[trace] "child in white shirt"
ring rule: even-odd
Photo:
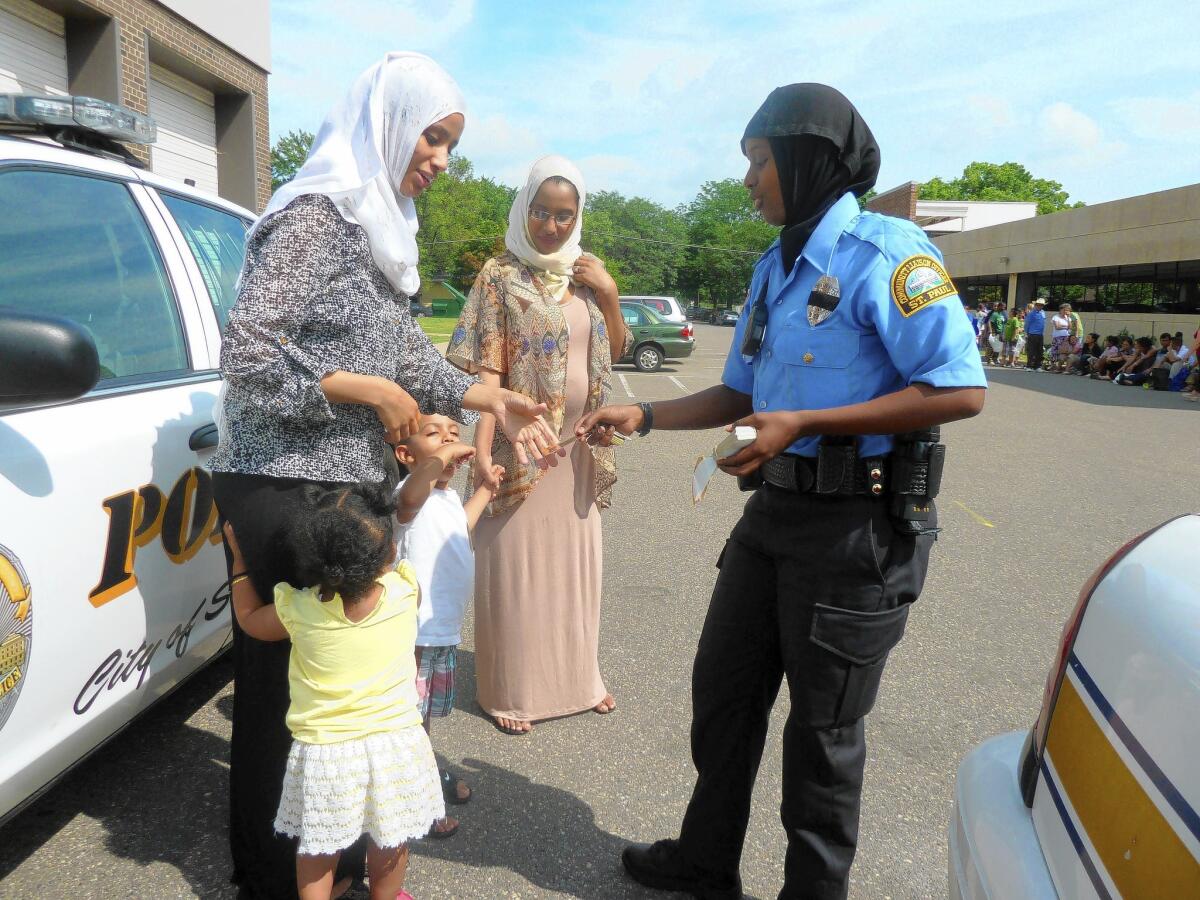
[[[457,644],[461,643],[461,625],[474,588],[474,559],[470,535],[494,493],[485,483],[464,503],[448,484],[460,466],[474,456],[474,448],[460,441],[459,424],[443,415],[421,415],[419,431],[395,447],[396,458],[410,473],[396,488],[396,514],[398,522],[398,558],[411,562],[422,594],[416,642],[417,684],[424,727],[428,733],[433,717],[447,717],[453,707]],[[470,788],[461,780],[444,771],[440,777],[446,801],[458,805],[470,800]],[[429,837],[446,839],[458,831],[458,821],[446,816],[433,825]],[[493,483],[498,483],[504,472],[501,466],[493,466]]]

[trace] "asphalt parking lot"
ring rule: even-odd
[[[1176,514],[1200,510],[1195,464],[1200,406],[1165,395],[1064,376],[989,369],[991,388],[983,415],[944,429],[949,450],[940,508],[943,529],[923,596],[911,612],[906,639],[893,652],[879,700],[868,722],[870,748],[860,845],[851,894],[855,898],[945,897],[946,839],[956,764],[969,749],[991,735],[1031,725],[1061,625],[1087,575],[1126,539]],[[720,438],[713,433],[656,433],[619,449],[621,482],[606,521],[606,586],[601,652],[602,670],[619,706],[609,717],[591,714],[539,724],[529,737],[507,737],[496,731],[474,706],[472,637],[468,632],[460,658],[460,691],[455,714],[435,724],[434,749],[472,782],[477,797],[461,810],[462,832],[450,840],[416,845],[408,888],[418,898],[653,897],[623,877],[618,857],[624,842],[674,835],[693,782],[687,747],[691,659],[715,575],[713,563],[744,502],[731,479],[719,476],[698,508],[690,500],[691,464]],[[230,897],[224,827],[232,670],[220,660],[0,830],[0,897]],[[783,834],[778,822],[780,738],[786,695],[777,709],[756,792],[742,870],[750,897],[774,898],[782,880]],[[621,366],[614,380],[615,399],[664,400],[717,382],[732,330],[699,325],[695,355],[649,375]]]

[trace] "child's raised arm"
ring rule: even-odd
[[[490,482],[486,480],[477,487],[475,491],[464,505],[469,533],[473,533],[476,525],[486,507],[494,497],[495,491],[490,485],[499,483],[505,474],[503,466],[492,464],[492,478]]]
[[[454,468],[475,455],[475,448],[458,441],[441,447],[430,456],[419,463],[412,469],[397,495],[396,518],[400,524],[407,524],[413,521],[429,497],[436,483],[445,477],[447,469]]]
[[[246,572],[246,565],[241,553],[232,525],[227,521],[224,527],[225,540],[231,552],[233,576],[231,580],[231,593],[234,612],[239,626],[250,637],[264,641],[277,641],[287,639],[289,635],[280,620],[274,605],[264,603]]]

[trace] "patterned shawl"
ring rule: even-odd
[[[507,388],[548,404],[547,421],[557,435],[564,426],[568,331],[564,313],[534,273],[510,252],[488,260],[477,278],[448,347],[447,359],[471,374],[484,368],[501,373]],[[588,397],[585,409],[589,412],[605,404],[611,389],[610,341],[602,314],[590,289],[577,286],[577,296],[587,304],[591,333],[588,358]],[[544,473],[534,465],[521,466],[501,429],[496,429],[492,447],[493,461],[506,469],[505,480],[489,509],[491,516],[517,506],[534,488]],[[613,448],[591,447],[595,463],[595,492],[600,509],[609,506],[617,472]],[[633,336],[625,329],[621,345],[627,349]]]

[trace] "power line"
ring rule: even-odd
[[[615,233],[594,231],[589,229],[591,234],[612,237],[618,239],[635,241],[694,249],[706,250],[760,256],[764,252],[760,250],[744,250],[706,245],[700,245],[674,242],[643,238],[635,236]]]
[[[585,233],[597,236],[603,236],[621,240],[625,240],[691,249],[705,250],[746,255],[761,256],[763,251],[757,250],[745,250],[707,245],[700,245],[651,239],[631,235],[585,229]],[[492,236],[483,236],[472,238],[424,242],[425,246],[446,245],[474,243],[487,241],[491,242],[503,237],[502,234]]]

